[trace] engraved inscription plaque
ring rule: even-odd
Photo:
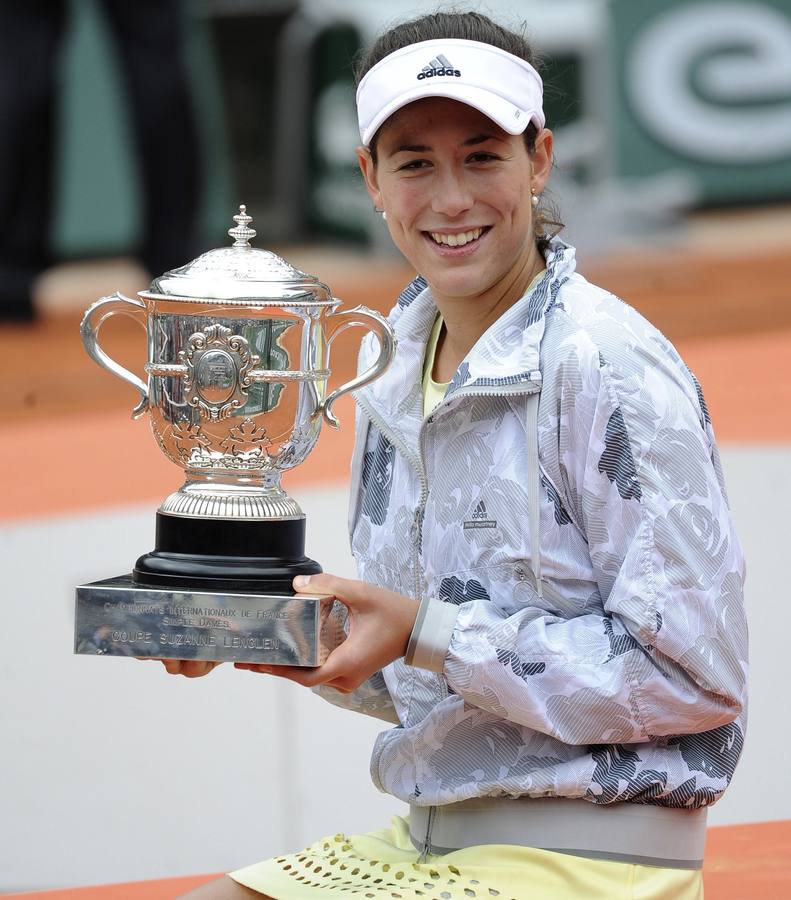
[[[75,652],[80,654],[251,662],[306,666],[320,666],[332,650],[345,638],[343,605],[326,595],[279,596],[251,593],[159,590],[151,587],[142,588],[127,575],[79,586],[75,630]]]

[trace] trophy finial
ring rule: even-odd
[[[237,223],[236,227],[229,229],[227,234],[234,238],[234,247],[250,249],[250,245],[249,241],[256,236],[256,231],[248,226],[252,219],[246,212],[246,205],[242,204],[239,208],[240,212],[232,218]]]

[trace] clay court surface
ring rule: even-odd
[[[31,644],[17,637],[0,667],[0,697],[8,730],[0,756],[7,784],[2,793],[15,828],[2,839],[8,863],[0,864],[0,891],[115,882],[167,874],[223,871],[330,833],[342,807],[358,829],[378,827],[391,807],[365,780],[367,752],[379,723],[344,715],[314,698],[227,672],[190,684],[128,660],[100,661],[70,655],[70,605],[77,580],[105,577],[147,549],[156,504],[180,483],[180,472],[159,453],[146,422],[129,420],[136,392],[90,361],[79,342],[78,325],[84,308],[104,293],[142,289],[141,274],[132,264],[120,262],[65,265],[42,279],[40,320],[33,325],[0,325],[1,470],[5,474],[0,509],[0,561],[6,574],[5,612]],[[683,247],[642,251],[579,265],[586,276],[628,300],[671,338],[702,384],[721,447],[732,503],[748,557],[748,600],[754,668],[751,725],[745,754],[729,794],[712,810],[705,872],[707,900],[791,899],[791,783],[786,762],[791,730],[788,713],[785,634],[791,625],[785,569],[791,482],[791,241],[787,209],[739,222],[712,215],[698,220]],[[342,527],[354,403],[346,398],[335,407],[344,426],[337,433],[325,427],[315,452],[285,483],[309,514],[309,553],[342,576],[353,574]],[[350,252],[291,248],[281,251],[295,264],[327,281],[346,306],[363,304],[385,312],[412,273],[396,262],[375,263]],[[208,878],[190,878],[47,893],[54,898],[170,898]],[[146,340],[136,323],[118,316],[104,326],[102,346],[119,361],[141,374]],[[352,378],[359,330],[340,335],[331,358],[334,384]],[[252,708],[264,712],[246,721],[242,744],[232,738],[234,724]],[[222,784],[210,774],[218,762],[235,769]],[[221,833],[207,830],[227,805],[230,817]],[[339,784],[357,778],[361,798],[342,793]],[[243,824],[238,841],[226,836]]]

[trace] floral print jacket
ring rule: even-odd
[[[714,803],[728,785],[742,748],[746,719],[747,632],[743,604],[744,557],[732,524],[709,415],[697,381],[667,339],[633,309],[575,272],[574,249],[555,238],[542,280],[483,335],[458,370],[440,407],[423,419],[421,380],[425,347],[437,310],[425,282],[420,276],[406,288],[390,316],[399,343],[396,358],[383,377],[358,392],[357,442],[351,470],[350,536],[360,578],[412,596],[457,607],[441,673],[394,662],[350,695],[320,688],[327,700],[396,723],[378,737],[370,768],[376,786],[408,803],[435,806],[479,796],[562,796],[604,803],[624,801],[694,808]],[[539,390],[538,443],[540,470],[540,550],[543,596],[537,592],[530,557],[526,397]],[[376,347],[369,339],[360,354],[365,368]]]

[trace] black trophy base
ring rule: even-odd
[[[174,589],[256,592],[278,595],[293,595],[292,579],[298,574],[316,574],[322,571],[318,563],[304,555],[305,519],[271,520],[236,520],[181,517],[157,512],[155,550],[137,559],[132,575],[135,584]]]

